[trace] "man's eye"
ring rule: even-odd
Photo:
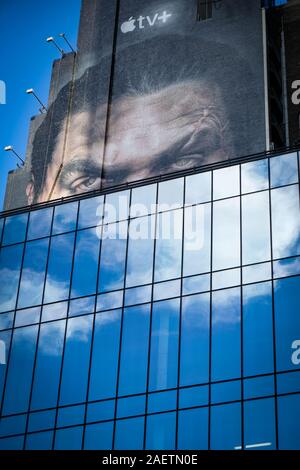
[[[85,177],[80,177],[73,181],[71,185],[72,190],[75,191],[82,191],[91,190],[95,189],[100,188],[100,177],[84,176]]]

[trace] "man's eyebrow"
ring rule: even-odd
[[[94,161],[91,161],[91,156],[87,159],[75,159],[63,166],[59,179],[59,184],[64,187],[69,187],[70,179],[70,175],[73,173],[78,173],[80,172],[87,175],[100,175],[101,170],[100,163],[100,158],[99,161],[99,166],[96,165]]]

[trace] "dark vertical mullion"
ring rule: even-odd
[[[123,290],[122,306],[121,321],[120,329],[119,352],[118,359],[117,376],[116,391],[115,404],[114,415],[113,430],[112,449],[114,449],[115,445],[116,424],[117,414],[118,400],[119,390],[120,372],[121,362],[122,346],[123,326],[124,320],[125,300],[126,284],[127,272],[128,250],[129,246],[130,228],[131,225],[130,222],[132,195],[132,190],[130,190],[129,208],[127,224],[127,231],[126,250],[124,271]]]
[[[270,228],[271,254],[271,271],[272,277],[271,281],[272,285],[272,312],[273,334],[273,350],[274,372],[275,402],[275,409],[276,443],[276,449],[278,449],[278,413],[277,390],[277,367],[276,344],[276,336],[275,313],[275,297],[274,292],[275,288],[274,275],[274,270],[273,239],[273,231],[272,208],[272,198],[271,179],[270,158],[268,158],[268,170],[269,192],[269,206]]]
[[[81,205],[79,200],[75,229],[73,250],[71,268],[69,288],[67,313],[67,317],[65,321],[65,326],[62,355],[60,371],[58,391],[57,397],[57,401],[55,415],[54,429],[52,443],[52,449],[54,450],[56,434],[56,430],[58,418],[58,411],[60,402],[60,398],[62,379],[64,363],[64,359],[66,344],[67,333],[69,317],[70,303],[73,275],[75,258],[77,239],[80,208]]]
[[[17,291],[16,300],[15,305],[13,322],[11,330],[12,332],[10,340],[10,344],[9,351],[7,357],[7,362],[4,381],[2,397],[1,405],[0,410],[0,417],[2,417],[6,389],[8,372],[9,369],[11,352],[14,333],[15,324],[16,318],[16,312],[18,301],[19,295],[22,276],[23,266],[25,255],[26,245],[29,226],[30,216],[31,211],[30,213],[29,211],[26,226],[25,234],[25,238],[23,244],[23,250],[21,260],[19,276]],[[25,440],[25,435],[24,438]]]
[[[154,223],[154,230],[153,253],[152,276],[151,298],[150,313],[149,328],[148,351],[147,377],[146,388],[145,414],[144,425],[144,434],[143,449],[146,450],[146,443],[147,423],[148,403],[148,399],[150,376],[150,363],[151,347],[152,325],[153,310],[154,290],[155,275],[156,255],[156,248],[157,232],[159,212],[158,209],[159,185],[160,184],[156,184],[156,212],[153,214],[155,222]],[[151,237],[152,232],[150,232]]]
[[[241,356],[240,360],[241,370],[241,446],[243,450],[245,446],[244,419],[244,326],[243,303],[243,224],[243,208],[242,204],[243,200],[242,191],[242,167],[243,166],[239,165],[239,178],[240,198],[239,196],[240,204],[240,260],[240,280],[241,284],[240,289],[240,324]]]
[[[42,305],[40,308],[40,313],[38,326],[38,330],[36,342],[34,362],[33,369],[31,384],[30,389],[30,394],[28,406],[28,411],[26,420],[25,431],[25,437],[24,441],[23,450],[25,450],[28,429],[29,423],[29,415],[31,408],[33,389],[37,359],[38,348],[39,344],[42,316]],[[55,209],[53,206],[52,212],[52,216],[50,230],[50,235],[48,239],[48,249],[45,269],[43,287],[41,303],[42,304],[44,303],[44,299],[46,282],[49,262],[51,245],[52,241],[52,235],[54,220]]]
[[[212,291],[213,283],[213,240],[214,218],[213,220],[214,214],[214,200],[213,193],[214,185],[213,170],[211,173],[211,222],[210,220],[211,225],[210,242],[211,243],[210,248],[210,307],[209,330],[209,383],[208,388],[209,386],[208,409],[208,450],[212,449],[211,448],[211,408],[212,404],[211,403],[211,392],[212,370],[212,324],[213,302],[213,295]]]
[[[92,327],[92,331],[90,351],[90,356],[88,370],[88,378],[86,398],[84,417],[83,429],[82,442],[82,449],[84,449],[85,441],[85,437],[87,422],[87,415],[89,396],[91,377],[91,373],[93,358],[93,351],[95,332],[96,319],[97,309],[97,303],[99,286],[100,278],[100,265],[102,249],[102,240],[104,224],[104,213],[105,209],[106,195],[103,198],[102,210],[101,231],[101,236],[99,245],[98,262],[97,273],[96,286],[94,308],[94,313]]]
[[[180,303],[179,320],[178,343],[178,355],[177,390],[177,400],[176,423],[176,433],[175,450],[179,449],[178,448],[178,436],[179,414],[179,398],[180,376],[181,350],[181,341],[182,319],[182,304],[183,286],[184,264],[184,252],[185,230],[185,215],[186,183],[186,179],[184,176],[183,180],[184,184],[183,193],[182,216],[182,230],[181,235],[182,233],[181,256],[181,269],[180,292]]]

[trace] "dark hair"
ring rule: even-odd
[[[204,41],[196,37],[173,35],[171,36],[161,36],[118,49],[114,62],[113,100],[129,95],[138,95],[157,91],[172,84],[190,80],[205,81],[220,88],[227,118],[230,124],[228,131],[233,137],[233,149],[237,149],[242,143],[244,154],[251,153],[252,142],[247,141],[247,135],[255,135],[256,124],[259,111],[251,108],[250,113],[251,102],[257,102],[254,96],[257,92],[254,80],[246,61],[238,57],[236,51],[226,45],[209,41]],[[111,57],[105,56],[98,64],[88,68],[80,78],[62,88],[54,102],[50,107],[44,120],[35,135],[32,154],[32,173],[34,177],[35,193],[36,199],[42,189],[47,168],[51,160],[56,145],[56,141],[69,110],[72,115],[82,111],[89,111],[94,117],[100,103],[107,103],[111,69]],[[93,130],[91,125],[91,138],[93,138]]]

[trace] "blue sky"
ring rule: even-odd
[[[3,146],[12,145],[21,156],[25,156],[30,119],[33,115],[38,114],[38,104],[32,96],[26,95],[25,90],[33,87],[43,102],[47,102],[53,60],[59,58],[59,52],[51,45],[46,43],[46,38],[64,32],[74,47],[76,46],[80,12],[81,0],[0,0],[0,79],[6,83],[6,105],[0,105],[0,210],[2,209],[5,191],[7,173],[16,167],[16,159],[3,151]]]

